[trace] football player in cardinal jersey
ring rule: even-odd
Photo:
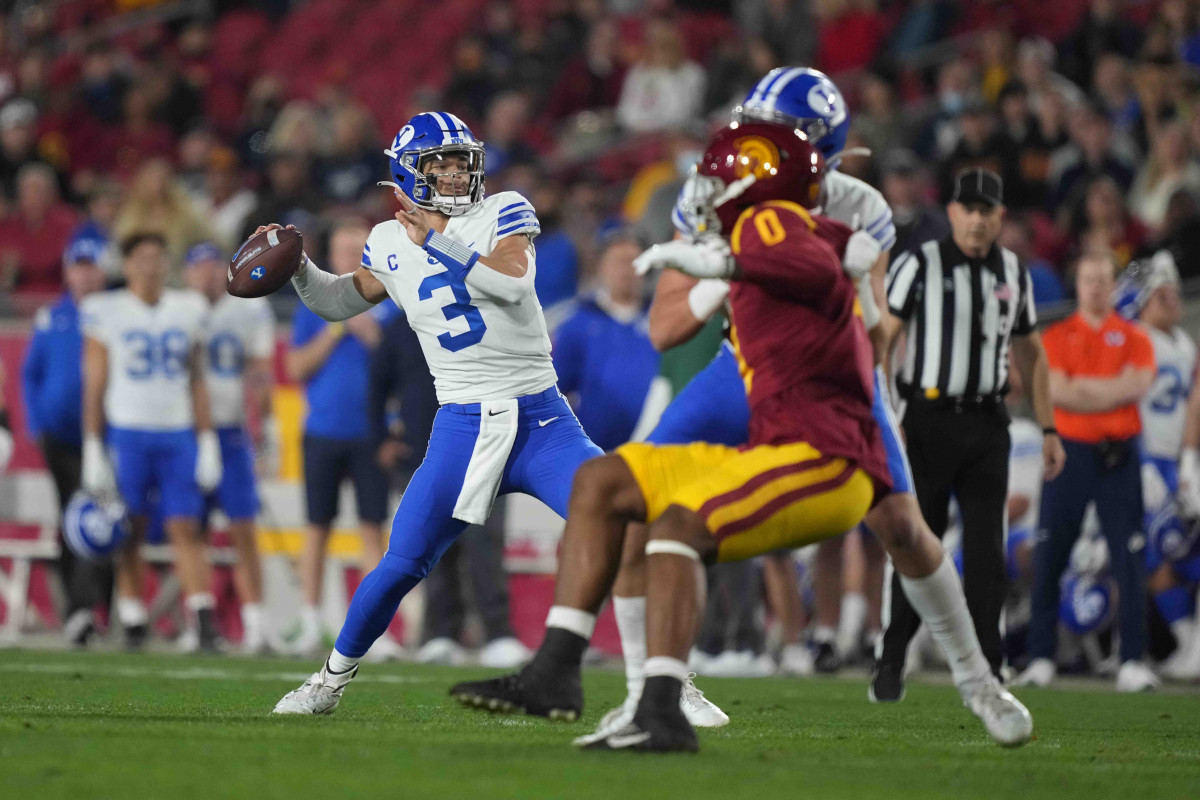
[[[576,477],[545,640],[530,665],[511,676],[456,685],[450,692],[469,706],[571,719],[583,710],[580,665],[602,603],[612,588],[630,520],[651,524],[644,555],[647,576],[645,684],[632,718],[576,742],[593,749],[697,750],[695,731],[679,705],[688,670],[685,662],[702,609],[703,564],[748,558],[785,547],[800,547],[847,531],[891,491],[888,458],[873,410],[873,352],[861,316],[858,289],[842,267],[854,237],[868,235],[811,213],[819,198],[825,162],[801,131],[774,124],[744,123],[718,132],[698,166],[700,179],[711,184],[708,237],[654,246],[637,260],[641,268],[670,267],[701,279],[730,279],[731,341],[751,411],[746,445],[634,443],[582,467]],[[913,603],[945,652],[964,702],[1000,744],[1022,745],[1033,732],[1029,712],[999,685],[981,651],[954,568],[931,531],[917,529],[909,535],[888,532],[880,536]]]
[[[318,673],[277,703],[275,713],[319,714],[332,712],[370,645],[383,633],[403,597],[417,584],[469,523],[483,524],[498,493],[522,492],[535,496],[565,517],[572,478],[579,464],[602,453],[588,438],[557,388],[546,325],[534,288],[536,261],[533,240],[541,230],[533,206],[515,191],[484,195],[484,147],[458,117],[441,111],[416,115],[398,133],[388,151],[395,194],[402,207],[395,220],[376,225],[369,236],[359,271],[339,278],[324,272],[306,259],[292,282],[305,303],[325,320],[343,320],[367,310],[389,297],[407,313],[434,378],[440,406],[424,461],[410,481],[394,519],[387,554],[357,589],[333,651]]]

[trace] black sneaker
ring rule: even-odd
[[[604,739],[587,745],[585,749],[614,751],[627,750],[642,752],[698,752],[698,741],[695,731],[679,708],[652,712],[640,707],[631,722],[614,732]]]
[[[540,673],[534,673],[527,667],[521,671],[490,680],[459,683],[450,689],[450,695],[467,707],[503,713],[522,712],[551,719],[573,722],[581,716],[583,708],[583,693],[578,671],[566,671],[550,676]]]
[[[125,650],[137,652],[144,649],[148,635],[148,626],[144,624],[125,626],[124,630],[125,640]]]
[[[890,664],[880,663],[873,674],[868,694],[871,703],[886,703],[899,702],[904,699],[905,693],[902,672],[902,668]]]
[[[212,609],[202,609],[197,612],[199,651],[204,654],[223,654],[223,642],[216,630],[214,617]]]
[[[841,670],[843,663],[831,642],[817,642],[814,646],[814,667],[817,673],[824,674],[834,674]]]

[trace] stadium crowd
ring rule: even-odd
[[[392,216],[391,193],[375,186],[387,174],[382,150],[405,118],[431,107],[451,108],[485,141],[489,193],[512,188],[529,197],[543,228],[537,240],[539,301],[547,308],[561,388],[572,398],[586,432],[608,450],[645,432],[648,418],[710,357],[719,341],[719,327],[662,362],[647,332],[647,286],[630,267],[643,246],[671,238],[670,209],[699,148],[760,76],[780,65],[811,65],[828,73],[846,95],[853,119],[848,146],[870,154],[848,155],[839,168],[878,187],[890,205],[897,229],[893,260],[907,248],[949,231],[944,210],[955,174],[978,165],[1002,175],[1007,213],[999,241],[1029,266],[1039,311],[1061,311],[1076,299],[1076,268],[1083,255],[1104,252],[1117,270],[1170,249],[1183,283],[1200,275],[1200,1],[1067,0],[1053,9],[1032,2],[950,0],[451,0],[435,4],[354,1],[219,3],[202,15],[169,15],[121,25],[123,6],[106,2],[25,5],[0,20],[0,315],[29,318],[71,286],[76,262],[97,263],[111,285],[121,281],[120,242],[132,233],[156,232],[165,240],[174,285],[184,286],[187,254],[212,243],[227,257],[261,223],[295,224],[305,235],[308,252],[337,272],[354,270],[370,225]],[[306,486],[311,529],[302,568],[306,583],[300,649],[319,647],[320,557],[342,477],[354,476],[368,560],[379,560],[388,480],[398,487],[419,461],[435,401],[416,349],[390,334],[399,311],[383,308],[344,326],[321,323],[288,288],[270,298],[276,316],[292,324],[286,377],[305,385],[310,408],[345,407],[348,391],[362,414],[314,413],[305,429]],[[766,617],[799,625],[820,612],[810,590],[802,594],[807,611],[795,621],[778,578],[755,570],[714,595],[699,669],[712,675],[765,674],[778,668],[770,652],[792,636]],[[880,581],[856,532],[844,553],[844,593],[832,616],[838,635],[816,668],[835,672],[842,664],[868,658],[882,622],[871,583]],[[1100,614],[1066,616],[1059,668],[1100,669],[1112,647],[1111,591]],[[492,663],[504,665],[528,654],[512,638],[502,577],[472,564],[470,593],[490,615],[485,639],[504,643]],[[1028,436],[1014,436],[1010,522],[1035,531],[1041,478],[1033,476]],[[1014,552],[1009,617],[1010,662],[1025,658],[1024,636],[1018,634],[1029,615],[1029,566]],[[1166,659],[1192,612],[1173,596],[1171,619],[1149,602],[1151,655]],[[459,661],[459,624],[426,625],[427,659]],[[495,532],[464,542],[465,558],[496,560]],[[403,36],[395,33],[441,14],[435,33]],[[440,589],[447,618],[459,614],[455,587]],[[802,588],[811,584],[811,553],[797,561]]]

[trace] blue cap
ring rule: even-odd
[[[221,249],[215,244],[211,242],[202,242],[191,247],[187,252],[185,256],[185,267],[191,267],[201,261],[212,260],[223,261],[224,259]]]
[[[64,253],[64,264],[69,265],[81,262],[90,262],[97,265],[101,260],[102,255],[107,246],[107,241],[93,236],[78,236],[70,241]]]

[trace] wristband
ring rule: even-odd
[[[1053,435],[1058,435],[1057,429],[1053,425],[1048,427],[1043,427],[1042,431],[1044,436]]]
[[[460,243],[446,236],[431,229],[424,242],[423,249],[457,275],[464,276],[480,257],[479,253]]]
[[[728,282],[721,279],[703,279],[690,289],[687,298],[690,311],[698,321],[704,322],[720,308],[728,296],[730,289]]]
[[[876,302],[874,288],[868,275],[857,281],[856,289],[864,325],[869,332],[880,324],[882,320],[881,313]]]

